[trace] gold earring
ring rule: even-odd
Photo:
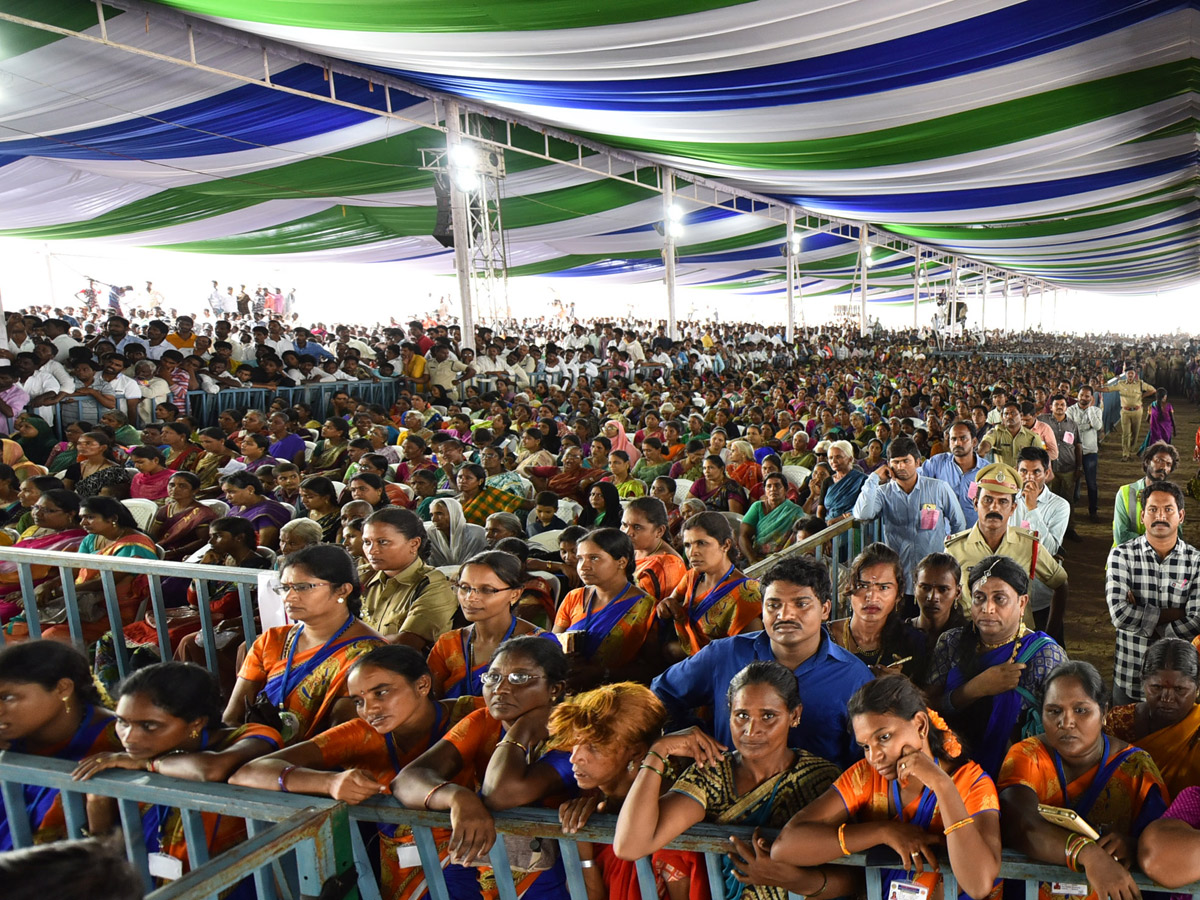
[[[199,738],[201,734],[201,730],[199,728],[195,728],[190,732],[190,737],[193,739]]]
[[[68,715],[71,713],[70,698],[64,696],[62,699],[64,706],[64,714]]]

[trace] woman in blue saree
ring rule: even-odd
[[[1009,557],[989,556],[972,568],[967,579],[971,592],[971,625],[946,631],[936,643],[928,687],[931,698],[973,750],[976,761],[994,778],[997,774],[1010,744],[1041,731],[1037,697],[1049,672],[1068,658],[1065,651],[1046,633],[1027,630],[1022,620],[1028,601],[1028,579],[1024,570]]]

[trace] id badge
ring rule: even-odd
[[[923,531],[929,531],[934,529],[938,526],[940,519],[940,510],[935,507],[927,505],[921,509],[919,519],[919,529]]]
[[[1069,445],[1073,445],[1075,442],[1075,434],[1072,432],[1065,432],[1062,439],[1065,444]]]
[[[1072,896],[1086,896],[1090,891],[1090,887],[1085,883],[1075,883],[1055,882],[1051,884],[1051,891],[1053,895]]]
[[[974,501],[978,493],[979,487],[978,482],[973,481],[968,484],[967,493],[968,499]]]
[[[563,651],[567,655],[571,655],[581,653],[584,645],[582,636],[586,634],[585,630],[576,629],[574,630],[569,630],[558,635]]]
[[[415,844],[403,844],[396,847],[397,864],[399,868],[403,869],[420,867],[421,863],[419,851]]]
[[[929,889],[923,885],[915,882],[897,879],[891,882],[888,900],[927,900]]]
[[[183,861],[168,854],[158,852],[148,853],[148,862],[149,874],[153,877],[168,880],[176,880],[183,875]]]

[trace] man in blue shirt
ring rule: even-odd
[[[953,423],[947,432],[950,448],[948,452],[936,454],[921,465],[920,474],[946,482],[954,492],[959,501],[968,529],[974,526],[978,518],[973,504],[977,487],[975,483],[978,472],[989,464],[987,459],[976,453],[977,435],[972,425],[966,421],[960,420]]]
[[[912,580],[920,560],[932,552],[943,552],[947,535],[967,529],[960,504],[951,487],[942,481],[920,475],[917,467],[920,455],[915,443],[905,434],[892,439],[888,452],[888,463],[871,474],[864,484],[853,510],[854,518],[865,521],[879,518],[883,526],[883,542],[899,552],[906,576],[905,594],[913,594]]]
[[[793,556],[780,561],[761,579],[764,630],[718,639],[654,679],[651,686],[676,722],[686,719],[690,711],[701,706],[713,708],[713,737],[727,748],[732,747],[727,690],[735,674],[755,660],[775,660],[795,672],[803,705],[800,724],[790,732],[789,746],[810,751],[844,768],[861,756],[849,733],[846,706],[853,693],[874,677],[868,667],[854,655],[833,643],[823,626],[830,616],[832,593],[827,566],[807,556]]]

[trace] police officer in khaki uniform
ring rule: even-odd
[[[1135,366],[1127,365],[1123,378],[1114,384],[1103,388],[1101,393],[1119,392],[1121,404],[1122,460],[1129,460],[1132,453],[1136,456],[1143,414],[1143,400],[1155,396],[1156,391],[1154,386],[1140,379]]]
[[[991,428],[980,441],[978,452],[983,455],[989,455],[1011,467],[1016,467],[1020,451],[1030,446],[1045,449],[1045,444],[1041,436],[1024,426],[1020,405],[1014,400],[1010,400],[1004,404],[1001,424]]]
[[[997,554],[1010,557],[1033,577],[1054,591],[1049,609],[1032,614],[1035,626],[1051,635],[1059,644],[1063,646],[1063,620],[1068,596],[1067,573],[1039,541],[1035,533],[1020,527],[1010,527],[1008,523],[1016,504],[1016,496],[1021,489],[1022,480],[1016,470],[1003,463],[994,463],[981,469],[976,477],[976,492],[973,500],[979,519],[974,527],[947,538],[945,551],[959,561],[963,574],[962,583],[964,600],[969,606],[970,598],[967,574],[972,566],[989,556]]]

